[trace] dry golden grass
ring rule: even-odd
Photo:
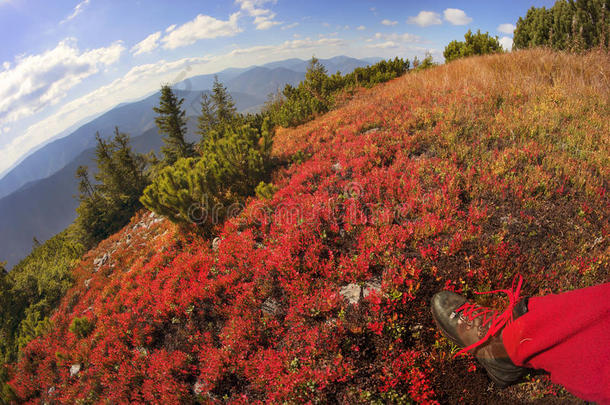
[[[317,120],[312,121],[294,129],[279,128],[275,149],[278,154],[295,152],[294,146],[307,139],[311,133],[325,127],[332,131],[350,122],[350,117],[358,117],[360,111],[372,105],[376,106],[380,117],[395,103],[402,99],[424,97],[431,94],[438,95],[459,91],[471,96],[487,96],[507,99],[518,95],[524,104],[545,97],[557,102],[568,101],[574,104],[596,102],[601,112],[607,116],[610,102],[610,53],[598,50],[582,54],[575,54],[539,48],[508,53],[475,57],[457,60],[449,64],[423,71],[411,73],[368,91],[361,91],[346,105],[329,113]],[[606,134],[608,134],[608,122],[606,122]]]

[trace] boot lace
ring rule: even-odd
[[[456,353],[456,357],[478,347],[495,335],[505,326],[510,322],[514,322],[513,315],[513,310],[515,306],[519,301],[519,297],[521,290],[523,279],[521,275],[516,275],[513,279],[511,288],[496,290],[485,292],[475,292],[475,294],[482,294],[505,293],[509,299],[509,304],[505,311],[499,314],[498,311],[488,308],[479,306],[473,303],[465,303],[454,311],[455,314],[462,312],[462,316],[472,322],[475,318],[482,317],[482,322],[480,326],[482,329],[488,325],[490,326],[485,336],[478,341],[462,349]]]

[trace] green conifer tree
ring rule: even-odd
[[[108,236],[126,223],[137,209],[142,208],[139,199],[144,189],[148,184],[148,179],[145,173],[145,161],[144,157],[132,151],[129,142],[129,136],[115,128],[115,136],[110,140],[104,140],[100,135],[96,134],[97,144],[95,154],[97,169],[94,185],[90,179],[87,168],[83,166],[79,167],[76,174],[79,181],[79,198],[80,204],[77,210],[78,216],[76,222],[80,240],[88,246]]]
[[[190,157],[194,155],[194,146],[185,139],[187,130],[185,112],[181,107],[184,101],[184,98],[178,99],[168,84],[161,87],[161,93],[159,106],[153,108],[158,115],[155,120],[163,139],[165,145],[161,149],[164,156],[163,163],[166,165],[170,165],[177,161],[179,158]]]
[[[491,37],[488,33],[482,34],[479,29],[475,35],[470,29],[464,36],[465,41],[451,41],[446,47],[443,54],[446,63],[459,58],[475,55],[481,55],[502,52],[502,48],[497,37]],[[428,67],[431,62],[431,57],[427,57],[423,62],[427,61],[426,66],[422,68]]]
[[[206,93],[202,93],[201,110],[201,114],[198,118],[198,134],[201,135],[203,141],[210,131],[218,126],[218,122],[215,105],[212,97]]]
[[[228,90],[219,80],[216,75],[214,79],[213,90],[211,98],[214,105],[216,119],[219,124],[231,124],[235,119],[237,115],[235,104]]]
[[[549,10],[544,7],[540,8],[533,7],[529,9],[525,17],[519,17],[514,34],[514,49],[520,49],[539,46],[547,46],[560,50],[584,50],[599,46],[603,48],[607,48],[610,38],[608,15],[610,8],[610,0],[558,0]]]

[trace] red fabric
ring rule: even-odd
[[[603,404],[610,404],[610,283],[553,295],[529,298],[528,312],[505,327],[502,334],[503,342],[511,359],[515,364],[548,371],[553,382],[563,385],[566,389],[582,399]]]

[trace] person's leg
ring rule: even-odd
[[[507,325],[502,332],[502,340],[509,356],[515,365],[545,370],[550,373],[552,381],[563,385],[569,391],[583,399],[603,403],[610,403],[610,283],[549,296],[529,298],[527,312]]]

